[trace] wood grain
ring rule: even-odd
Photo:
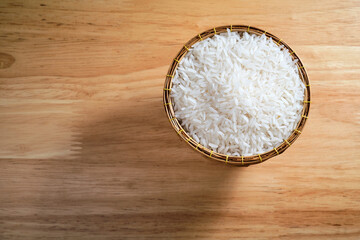
[[[16,1],[4,0],[0,4],[0,239],[300,239],[360,239],[360,93],[360,33],[360,1],[354,1],[186,1]],[[180,141],[169,124],[162,106],[162,87],[169,64],[183,44],[196,34],[212,27],[228,24],[248,24],[262,28],[280,37],[297,52],[305,66],[311,83],[312,101],[309,121],[297,142],[283,154],[259,165],[246,168],[230,167],[204,158]]]

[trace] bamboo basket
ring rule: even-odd
[[[195,150],[208,157],[215,160],[226,163],[239,166],[247,166],[260,163],[265,161],[282,153],[293,144],[300,135],[308,117],[310,106],[310,84],[305,69],[296,53],[281,39],[268,32],[255,27],[243,25],[229,25],[227,26],[222,26],[207,30],[197,35],[188,41],[181,49],[172,62],[166,76],[163,94],[163,100],[165,111],[170,122],[175,131],[176,131],[182,140]],[[174,110],[171,101],[170,95],[172,84],[172,77],[173,77],[181,59],[185,56],[193,44],[215,35],[226,31],[226,29],[230,29],[232,31],[236,31],[240,33],[247,32],[253,34],[260,35],[265,34],[267,37],[271,37],[274,42],[278,45],[282,45],[289,50],[293,59],[297,59],[298,60],[297,64],[299,69],[299,76],[306,86],[304,96],[303,109],[301,114],[301,118],[296,127],[288,139],[284,139],[283,143],[272,150],[261,154],[250,156],[234,156],[218,153],[206,148],[199,143],[192,139],[186,131],[181,125],[178,119],[175,118]]]

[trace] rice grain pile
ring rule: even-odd
[[[247,33],[240,34],[228,31],[204,40],[193,45],[179,64],[174,76],[171,96],[176,118],[178,118],[182,126],[192,138],[207,148],[219,153],[235,156],[246,156],[260,154],[273,149],[278,146],[291,135],[300,119],[303,105],[305,87],[299,76],[297,65],[287,49],[274,43],[272,39]]]

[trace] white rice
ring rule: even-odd
[[[245,33],[241,36],[236,32],[223,33],[194,44],[186,55],[181,61],[175,73],[171,94],[172,101],[174,105],[175,116],[190,136],[202,145],[216,152],[236,156],[246,156],[260,154],[270,150],[279,145],[290,136],[300,119],[304,97],[304,85],[299,76],[296,61],[293,61],[287,49],[274,43],[272,39]]]

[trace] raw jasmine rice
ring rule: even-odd
[[[179,64],[174,76],[171,97],[174,104],[175,117],[179,120],[182,126],[191,137],[205,147],[222,154],[237,156],[246,156],[260,154],[273,149],[278,146],[291,135],[300,119],[304,97],[304,85],[299,76],[296,60],[292,60],[289,52],[285,47],[276,45],[271,38],[267,38],[264,34],[260,36],[244,33],[232,32],[228,29],[226,33],[222,33],[194,44]]]

